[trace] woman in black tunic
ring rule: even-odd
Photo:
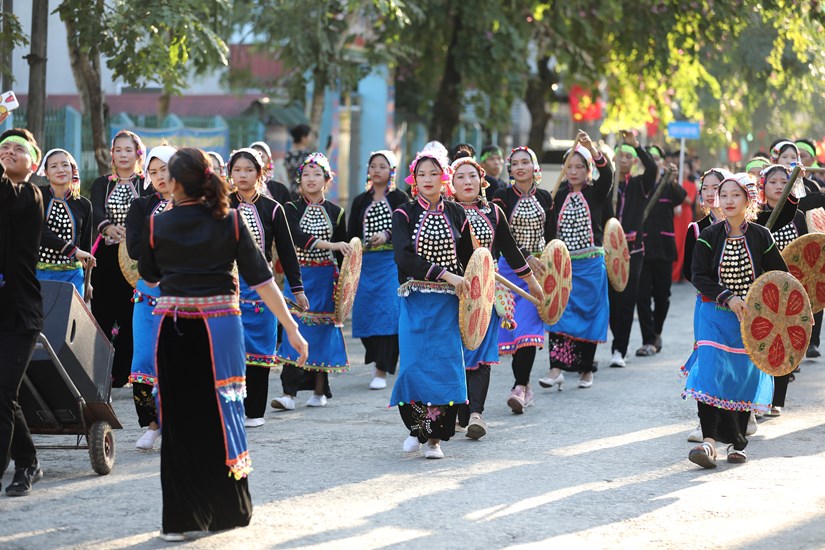
[[[160,284],[161,293],[156,310],[158,388],[163,441],[161,453],[161,481],[163,493],[163,525],[161,536],[166,540],[182,540],[185,531],[215,531],[248,525],[253,510],[246,477],[251,470],[244,426],[243,397],[245,393],[243,330],[232,267],[235,261],[242,276],[278,318],[290,343],[301,352],[300,363],[306,359],[307,347],[288,311],[265,259],[246,224],[234,210],[230,210],[226,181],[213,173],[208,159],[201,150],[188,148],[179,150],[168,162],[176,208],[151,218],[145,227],[139,264],[140,275],[150,284]]]
[[[94,292],[92,303],[92,311],[99,326],[112,341],[115,351],[112,369],[113,387],[122,387],[127,383],[131,368],[133,349],[132,320],[133,316],[132,287],[125,279],[119,265],[118,246],[126,237],[125,220],[132,201],[142,195],[150,195],[154,191],[145,188],[142,167],[146,149],[139,137],[131,132],[123,130],[118,132],[112,142],[112,173],[98,178],[92,183],[91,194],[93,222],[99,234],[92,251],[97,261],[96,269],[92,272],[91,281]]]

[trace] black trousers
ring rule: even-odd
[[[247,395],[244,401],[245,414],[249,418],[263,418],[267,407],[268,388],[270,368],[246,364],[246,383]]]
[[[610,328],[613,335],[611,352],[618,351],[625,357],[633,324],[633,319],[638,297],[639,282],[644,258],[644,253],[640,251],[630,255],[629,276],[627,286],[621,294],[608,285],[608,292],[610,307]]]
[[[421,443],[425,443],[429,439],[437,439],[446,441],[455,435],[455,428],[458,410],[458,405],[434,405],[430,406],[420,403],[406,403],[397,407],[405,425],[410,431],[410,435],[417,438]]]
[[[281,378],[284,395],[296,396],[300,390],[314,391],[315,385],[315,378],[316,372],[303,369],[287,363],[282,366]],[[324,395],[328,398],[332,398],[328,373],[324,372]],[[246,415],[251,417],[248,411]]]
[[[818,348],[820,344],[820,337],[822,328],[823,316],[823,310],[814,315],[814,324],[811,337],[810,344]]]
[[[637,307],[639,322],[642,334],[643,344],[648,345],[654,345],[657,336],[662,334],[663,327],[670,305],[669,300],[671,293],[672,261],[664,260],[657,260],[645,258],[643,263],[639,281]],[[650,307],[652,298],[654,307]]]
[[[134,382],[132,386],[133,392],[133,397],[138,418],[139,426],[144,427],[148,427],[152,421],[157,423],[157,411],[155,398],[153,395],[153,386],[148,384]]]
[[[101,243],[96,252],[97,265],[92,272],[91,282],[94,289],[91,307],[94,317],[106,336],[110,338],[115,349],[112,371],[113,387],[122,387],[127,383],[130,372],[133,352],[133,336],[132,331],[133,309],[132,297],[134,288],[125,280],[119,265],[117,244],[108,246]]]
[[[513,389],[519,385],[525,386],[529,384],[531,373],[535,359],[537,347],[533,346],[527,346],[519,349],[513,354],[512,365],[512,369],[515,381]]]
[[[461,426],[468,426],[470,416],[474,413],[481,414],[483,413],[489,387],[491,370],[491,365],[482,363],[475,369],[465,370],[469,404],[458,404],[458,421]]]
[[[784,407],[785,403],[788,386],[791,377],[791,373],[783,376],[774,377],[774,391],[772,403],[773,406]]]
[[[17,332],[0,332],[0,467],[5,469],[10,457],[14,459],[16,467],[32,467],[36,462],[36,451],[27,425],[18,401],[18,396],[23,377],[30,361],[39,331],[21,331]]]
[[[365,348],[365,364],[375,363],[377,369],[390,374],[395,374],[399,358],[399,350],[398,335],[391,335],[375,336],[360,338]]]
[[[704,438],[711,438],[721,443],[733,444],[735,450],[744,450],[748,443],[746,431],[751,411],[732,411],[719,408],[697,401],[699,419]]]

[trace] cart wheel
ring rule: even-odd
[[[90,459],[93,470],[100,475],[105,475],[110,473],[113,467],[115,459],[115,448],[114,435],[111,427],[106,421],[97,421],[92,425],[88,435],[88,443]]]

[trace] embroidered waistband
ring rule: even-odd
[[[455,295],[455,288],[450,284],[446,282],[434,281],[409,280],[399,287],[397,292],[400,297],[408,297],[411,292],[434,293],[450,294]]]
[[[588,248],[570,252],[570,256],[571,260],[585,259],[603,256],[605,255],[604,247],[591,247]]]
[[[71,271],[75,270],[82,269],[82,264],[78,261],[73,261],[75,262],[70,262],[58,264],[51,263],[39,262],[36,265],[36,269],[43,271],[56,271],[60,272],[65,271]]]
[[[157,304],[153,312],[154,315],[170,315],[182,317],[212,317],[234,315],[240,315],[239,298],[235,295],[217,295],[219,296],[196,297],[162,296],[157,300]]]

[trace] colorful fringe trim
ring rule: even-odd
[[[229,468],[228,476],[233,477],[237,480],[247,477],[252,470],[251,461],[248,451],[240,455],[237,459],[231,460],[227,460],[226,464]]]
[[[390,243],[386,243],[376,247],[364,248],[363,253],[379,252],[393,250],[393,245]]]
[[[604,256],[605,254],[603,247],[595,247],[584,249],[579,251],[571,252],[570,255],[571,260],[575,260],[586,259],[597,257]]]
[[[438,293],[455,295],[455,289],[451,284],[444,282],[411,280],[404,283],[399,287],[397,292],[400,297],[408,297],[412,291],[426,293]]]
[[[299,312],[295,310],[290,310],[290,313],[304,324],[310,326],[332,324],[338,326],[344,326],[338,322],[337,318],[334,313],[326,312]]]
[[[499,354],[514,354],[519,349],[526,347],[535,347],[544,348],[544,337],[537,337],[531,336],[529,337],[524,337],[513,343],[499,344]]]
[[[770,411],[771,405],[759,404],[748,401],[734,401],[723,399],[690,389],[685,389],[682,393],[683,399],[689,397],[709,405],[722,409],[741,412],[747,411],[766,412]]]
[[[246,353],[245,356],[245,364],[250,365],[268,368],[274,367],[278,365],[279,363],[278,359],[274,356],[270,355],[265,355]]]
[[[238,301],[242,304],[249,304],[254,306],[254,313],[258,314],[262,312],[265,306],[264,302],[259,300],[249,300],[241,299]]]
[[[138,383],[143,384],[150,385],[154,386],[156,382],[156,377],[142,373],[133,373],[129,375],[128,381],[131,383]]]
[[[201,318],[218,317],[234,315],[241,316],[238,295],[219,295],[218,296],[196,297],[163,296],[157,299],[157,305],[153,311],[153,315],[169,316],[187,318]]]
[[[146,301],[149,306],[154,308],[157,304],[158,298],[154,296],[147,294],[135,289],[131,301],[136,304],[141,302]]]
[[[319,365],[307,363],[303,365],[298,365],[296,361],[283,358],[277,358],[278,362],[282,364],[288,364],[309,371],[317,372],[340,373],[348,372],[350,369],[349,365],[341,365],[339,366],[327,365],[323,363]]]
[[[246,381],[245,377],[234,377],[229,379],[223,380],[216,382],[216,389],[218,393],[227,403],[235,401],[242,401],[247,396]]]

